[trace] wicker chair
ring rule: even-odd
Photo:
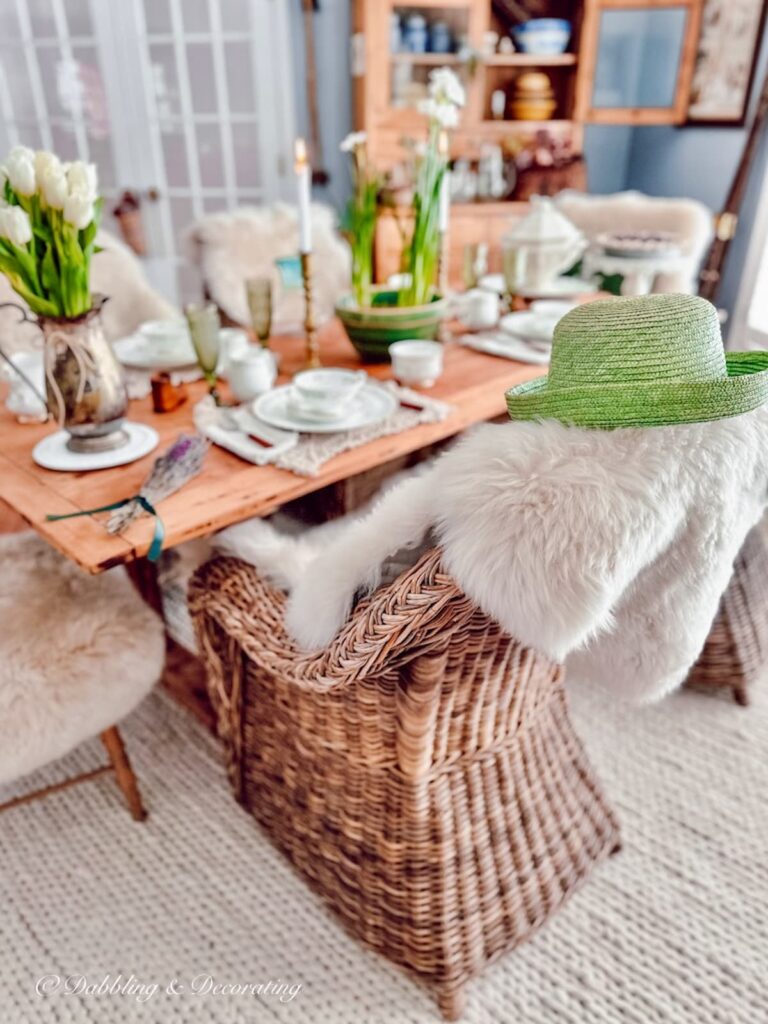
[[[284,597],[265,584],[252,567],[230,557],[207,563],[194,576],[189,599],[236,797],[358,938],[434,987],[444,1017],[457,1020],[464,1002],[463,984],[497,957],[527,939],[553,915],[602,858],[619,848],[618,826],[569,721],[561,667],[515,642],[466,598],[440,566],[439,552],[433,549],[392,584],[359,604],[332,646],[315,655],[298,653],[283,628]]]
[[[734,564],[734,571],[728,587],[723,595],[709,634],[701,653],[688,676],[687,685],[692,688],[731,692],[736,702],[744,706],[748,705],[750,687],[768,671],[768,547],[765,536],[766,524],[759,524],[749,533]]]

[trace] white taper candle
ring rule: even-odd
[[[297,189],[299,228],[299,253],[311,253],[312,245],[311,218],[311,171],[307,156],[306,144],[303,138],[297,138],[295,144],[295,170],[297,178]]]

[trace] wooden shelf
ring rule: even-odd
[[[542,55],[522,53],[514,53],[508,55],[498,54],[482,58],[482,62],[489,67],[506,67],[531,66],[538,67],[555,66],[559,67],[566,66],[575,66],[577,62],[577,55],[572,53],[566,53],[551,55]]]
[[[454,64],[458,64],[460,61],[458,55],[454,53],[417,53],[399,52],[390,54],[391,62],[398,63],[429,66],[440,66]]]

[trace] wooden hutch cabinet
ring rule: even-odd
[[[416,109],[433,67],[452,66],[466,84],[467,100],[459,128],[451,134],[451,159],[478,162],[489,142],[500,145],[508,154],[535,143],[538,131],[577,157],[583,152],[584,124],[636,125],[682,123],[685,119],[700,25],[702,0],[537,0],[533,3],[496,0],[353,0],[352,72],[355,128],[367,132],[370,158],[384,170],[407,164],[410,155],[405,140],[424,138],[425,118]],[[452,203],[450,237],[450,275],[453,282],[461,281],[462,250],[467,242],[487,242],[493,269],[498,269],[500,239],[512,221],[525,214],[526,202],[483,200]],[[504,51],[493,40],[509,38],[511,23],[501,13],[506,6],[530,8],[532,17],[564,17],[572,26],[566,52],[547,55]],[[552,110],[545,120],[515,120],[515,81],[526,72],[541,72],[548,78]],[[383,213],[377,234],[377,277],[381,280],[398,269],[401,239],[394,217]]]

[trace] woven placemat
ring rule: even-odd
[[[272,455],[268,450],[254,448],[254,443],[238,431],[208,433],[210,427],[216,425],[221,414],[208,397],[196,404],[193,415],[196,428],[202,433],[240,457],[258,464],[270,463],[303,476],[316,477],[328,461],[342,452],[358,447],[378,438],[402,432],[422,424],[441,422],[454,410],[452,406],[390,381],[380,385],[396,397],[399,405],[393,414],[380,422],[362,428],[330,434],[299,434],[295,443],[287,449],[281,444]],[[269,436],[282,433],[265,424],[265,432]],[[259,420],[252,416],[253,424],[258,426]]]

